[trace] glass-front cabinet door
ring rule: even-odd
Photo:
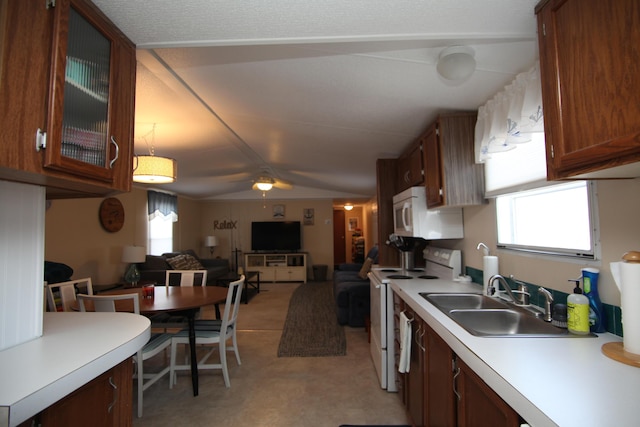
[[[44,166],[81,176],[108,182],[113,181],[116,164],[127,157],[122,157],[121,144],[125,144],[128,155],[130,140],[119,141],[119,136],[127,139],[127,135],[117,134],[115,113],[121,109],[115,109],[117,91],[113,83],[117,76],[117,63],[116,34],[94,17],[83,3],[70,0],[58,0],[55,7],[53,53],[50,84],[49,113],[47,128],[47,145]]]

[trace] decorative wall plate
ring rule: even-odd
[[[117,232],[123,227],[125,216],[123,205],[117,198],[111,197],[103,200],[99,209],[99,217],[100,223],[105,230],[109,232]]]

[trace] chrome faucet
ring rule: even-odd
[[[500,290],[500,286],[494,287],[493,283],[494,283],[497,279],[499,283],[502,283],[503,287],[513,302],[517,305],[522,305],[522,301],[518,298],[514,296],[512,290],[503,276],[498,274],[490,277],[488,284],[488,295],[492,295]]]
[[[542,287],[538,287],[538,293],[542,294],[545,298],[545,312],[543,320],[546,322],[551,322],[552,320],[552,304],[554,300],[552,294],[546,289]]]

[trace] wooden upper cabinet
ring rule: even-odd
[[[135,82],[135,46],[88,0],[57,0],[54,7],[46,8],[45,2],[1,0],[0,19],[4,24],[0,34],[0,47],[2,54],[0,61],[0,143],[0,179],[4,179],[46,186],[48,197],[93,197],[131,189]]]
[[[397,181],[398,193],[413,186],[423,185],[424,181],[423,174],[423,165],[422,142],[418,140],[409,146],[407,150],[398,158],[398,176]]]
[[[547,172],[549,180],[573,177],[607,178],[640,176],[640,149],[640,81],[637,77],[640,73],[640,4],[637,0],[545,0],[536,6],[547,155]]]
[[[486,203],[484,196],[484,171],[483,166],[475,163],[474,154],[474,137],[476,118],[476,113],[459,113],[442,115],[427,129],[422,138],[425,174],[425,179],[427,206],[433,208],[448,206],[468,206]]]

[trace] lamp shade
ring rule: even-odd
[[[133,163],[134,168],[133,173],[133,181],[141,183],[160,184],[175,182],[177,175],[177,164],[175,160],[169,158],[150,155],[145,155],[141,156],[134,156]]]
[[[474,57],[474,50],[465,46],[452,46],[444,49],[440,53],[437,65],[437,71],[444,79],[452,81],[460,81],[465,80],[471,76],[475,70],[476,64]]]
[[[215,236],[206,236],[205,239],[205,247],[210,247],[208,248],[215,247],[218,245],[217,237]]]
[[[141,246],[125,246],[123,249],[122,258],[122,262],[129,263],[140,263],[145,262],[146,256],[146,248]]]

